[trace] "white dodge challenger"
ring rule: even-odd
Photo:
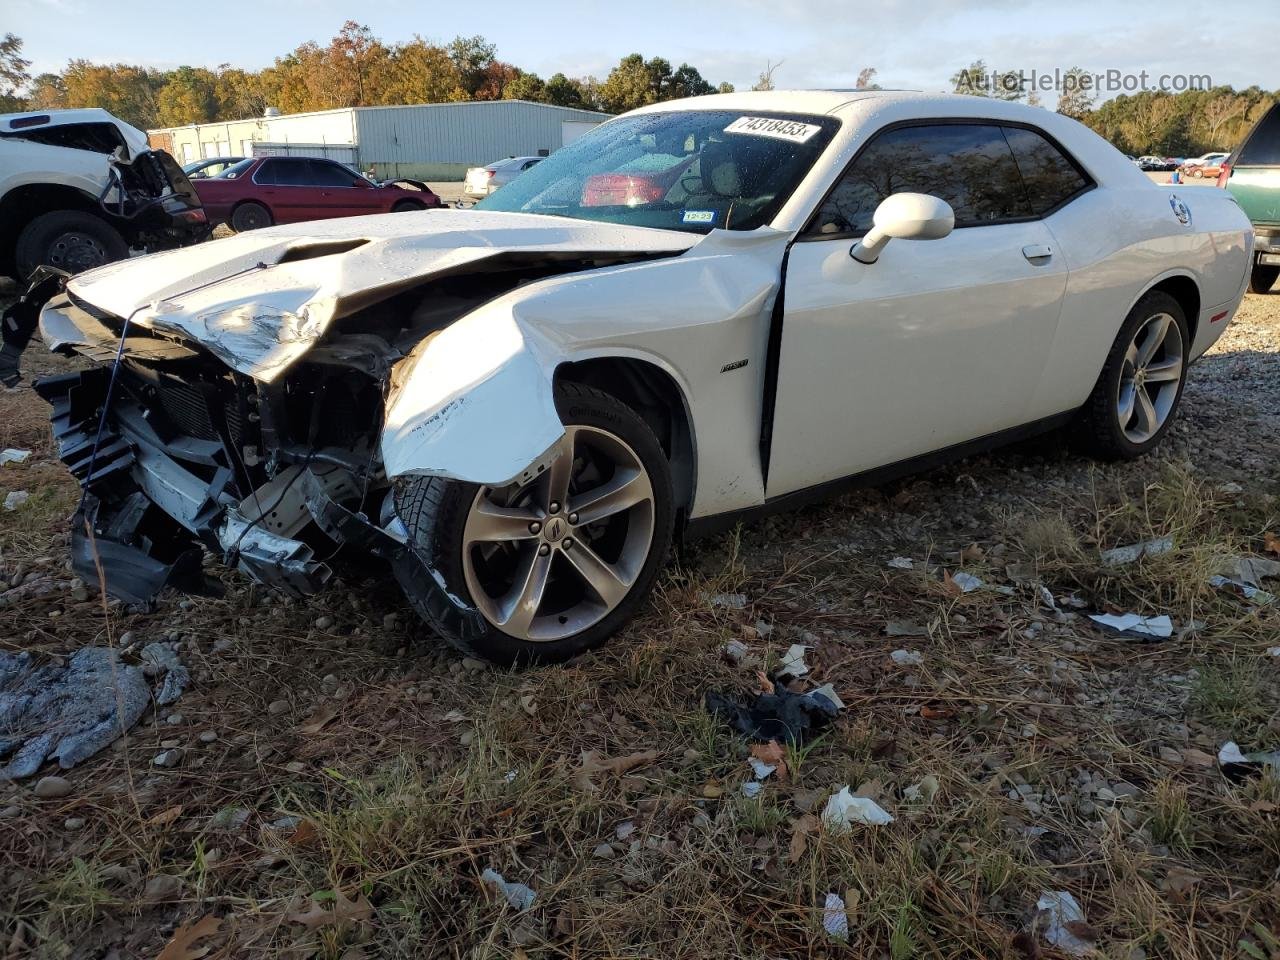
[[[72,547],[75,568],[129,602],[144,603],[163,587],[202,588],[201,550],[213,550],[257,580],[304,595],[322,588],[340,561],[385,562],[433,630],[460,647],[503,662],[558,661],[605,641],[642,604],[675,537],[1068,424],[1081,446],[1105,458],[1133,458],[1157,445],[1175,415],[1189,366],[1221,333],[1242,300],[1253,244],[1249,221],[1224,190],[1160,188],[1085,126],[1046,110],[978,98],[860,90],[731,94],[658,104],[613,119],[553,155],[471,210],[384,215],[273,228],[104,267],[78,277],[41,312],[46,345],[93,360],[84,370],[40,381],[63,457],[85,489]]]

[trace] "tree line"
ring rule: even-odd
[[[481,36],[457,37],[443,45],[416,36],[408,42],[388,43],[374,36],[368,27],[349,20],[328,44],[305,43],[260,71],[247,71],[224,64],[215,69],[186,66],[167,71],[121,63],[101,64],[73,58],[61,72],[30,76],[20,38],[8,33],[0,41],[0,111],[99,106],[137,127],[150,128],[261,116],[268,106],[287,114],[346,107],[482,100],[518,99],[617,113],[659,101],[732,90],[732,84],[711,85],[694,66],[633,54],[623,57],[602,82],[593,77],[571,78],[559,72],[546,79],[497,58],[496,46]]]
[[[306,42],[259,72],[223,65],[215,69],[186,66],[167,71],[126,64],[98,64],[73,58],[60,73],[29,74],[21,39],[9,33],[0,38],[0,112],[99,105],[134,125],[147,128],[261,116],[268,106],[288,114],[344,107],[475,100],[519,99],[614,113],[672,99],[734,90],[731,83],[710,84],[695,67],[636,53],[623,57],[602,81],[592,76],[571,78],[559,72],[546,79],[498,58],[495,45],[481,36],[459,36],[442,45],[417,36],[406,42],[386,43],[356,21],[348,21],[327,45]],[[1082,121],[1126,153],[1185,156],[1234,147],[1250,127],[1280,96],[1255,86],[1238,91],[1228,85],[1179,93],[1140,92],[1097,103],[1082,68],[1066,70],[1055,109]],[[1043,105],[1040,92],[1019,83],[1017,72],[993,70],[979,59],[951,76],[953,91]],[[769,63],[752,89],[773,89],[773,74],[782,64]],[[858,87],[875,88],[876,69],[868,66],[859,74]]]
[[[1056,110],[1083,122],[1121,150],[1132,155],[1194,156],[1213,151],[1234,149],[1257,120],[1280,99],[1280,91],[1269,92],[1255,85],[1240,91],[1225,85],[1176,93],[1149,91],[1119,95],[1100,104],[1086,79],[1090,76],[1083,68],[1074,67],[1064,73]],[[977,60],[951,77],[954,92],[1023,102],[1042,106],[1039,92],[1022,84],[1016,71],[990,69],[984,60]]]

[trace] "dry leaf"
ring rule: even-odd
[[[309,721],[298,728],[301,733],[313,735],[318,733],[338,715],[338,708],[331,704],[325,706],[312,717]]]
[[[314,841],[318,836],[318,830],[313,821],[304,819],[299,821],[288,841],[292,846],[304,846]]]
[[[946,719],[954,716],[954,710],[947,708],[938,708],[927,706],[920,707],[919,714],[922,718],[930,720],[937,720]]]
[[[960,558],[963,563],[976,563],[985,560],[985,553],[981,547],[976,543],[972,543],[961,551]]]
[[[1201,882],[1201,877],[1175,866],[1170,868],[1165,878],[1160,884],[1160,890],[1177,894],[1184,894],[1190,891],[1197,884]]]
[[[1093,941],[1100,939],[1101,935],[1099,931],[1084,921],[1072,920],[1063,924],[1064,929],[1079,939]]]
[[[703,797],[713,799],[718,798],[723,795],[724,791],[723,787],[715,780],[710,780],[704,784],[701,791]]]
[[[812,814],[805,814],[795,820],[792,826],[792,833],[788,853],[788,858],[791,863],[796,863],[801,859],[807,847],[807,836],[816,831],[819,825],[819,818]]]
[[[308,900],[309,906],[306,912],[296,912],[287,915],[286,919],[290,922],[299,924],[310,930],[315,930],[328,924],[333,921],[333,914],[322,906],[318,901]]]
[[[307,911],[294,913],[287,916],[287,920],[315,930],[328,925],[344,923],[364,923],[373,917],[373,908],[363,894],[358,894],[354,900],[348,899],[340,888],[334,890],[333,910],[326,910],[320,901],[311,900]]]
[[[944,570],[943,575],[943,586],[946,592],[954,596],[959,596],[964,593],[963,589],[957,584],[949,571]]]
[[[165,826],[171,824],[180,817],[184,810],[184,805],[180,804],[176,804],[156,814],[147,820],[146,824],[150,826]]]
[[[156,960],[198,960],[209,952],[210,947],[194,947],[195,942],[215,934],[221,926],[222,920],[214,915],[208,915],[197,921],[180,925],[158,956]]]
[[[1280,536],[1270,531],[1264,532],[1264,544],[1263,548],[1264,552],[1280,555]]]
[[[773,683],[762,670],[756,670],[756,676],[761,692],[765,694],[772,694],[776,691]]]
[[[575,784],[581,791],[592,792],[596,789],[593,778],[596,773],[606,772],[621,775],[637,767],[650,763],[658,758],[659,754],[654,749],[616,758],[607,758],[597,751],[584,751],[581,755],[581,764],[574,778]]]
[[[1217,758],[1203,751],[1193,748],[1184,748],[1182,751],[1182,758],[1184,763],[1194,766],[1211,767],[1217,765]]]
[[[788,770],[785,758],[785,751],[777,741],[772,740],[764,744],[753,744],[750,749],[750,755],[764,763],[776,767],[775,773],[781,780],[786,778]]]

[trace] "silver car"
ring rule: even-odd
[[[526,156],[505,158],[483,166],[470,168],[465,177],[463,195],[468,198],[480,199],[490,195],[545,158],[540,156]]]

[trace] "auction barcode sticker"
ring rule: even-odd
[[[739,118],[724,129],[724,133],[746,134],[776,138],[803,144],[821,130],[821,126],[797,121],[776,118],[743,116]]]

